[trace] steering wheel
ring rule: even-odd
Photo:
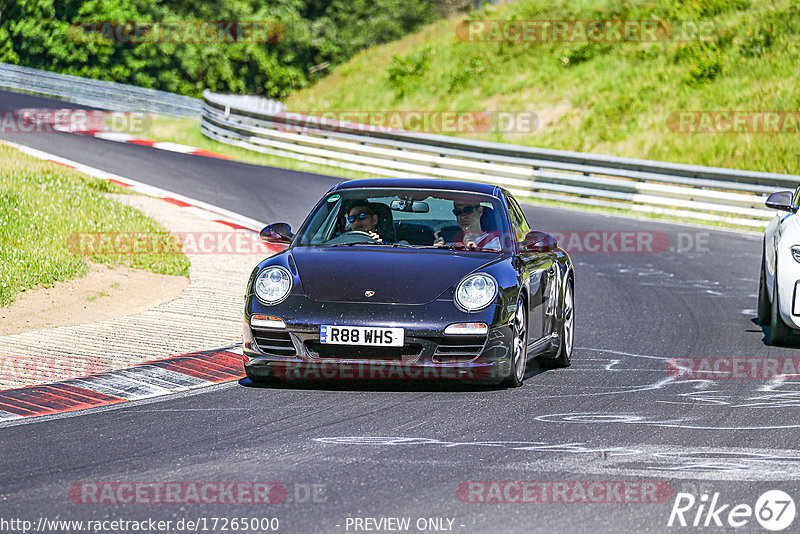
[[[375,241],[369,233],[362,231],[352,230],[344,233],[326,242],[326,244],[338,244],[351,243],[366,242],[363,238],[367,238],[370,243]]]

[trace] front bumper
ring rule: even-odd
[[[375,361],[312,361],[296,358],[278,360],[267,357],[253,357],[245,356],[245,366],[250,374],[257,377],[277,379],[320,380],[434,380],[438,381],[455,380],[470,383],[495,385],[500,383],[508,373],[509,363],[495,362],[476,362],[453,364],[443,364],[431,363],[424,365]]]
[[[497,384],[507,376],[511,367],[511,346],[513,333],[509,323],[514,310],[508,311],[494,305],[480,312],[469,313],[458,310],[451,301],[437,301],[423,306],[350,303],[318,303],[302,297],[291,297],[279,305],[267,307],[254,300],[248,300],[244,323],[244,363],[250,375],[266,378],[416,380],[458,380],[476,383]],[[404,347],[396,348],[325,345],[318,342],[321,324],[360,326],[400,327],[405,329]],[[445,326],[460,322],[484,322],[489,325],[489,334],[480,336],[464,336],[444,335]],[[255,329],[250,326],[250,317],[256,313],[280,317],[287,324],[285,329]]]

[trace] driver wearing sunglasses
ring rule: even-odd
[[[373,239],[378,242],[383,242],[380,236],[377,232],[377,226],[379,218],[368,203],[361,203],[350,205],[346,219],[349,226],[349,231],[357,231],[367,233]]]
[[[461,244],[469,248],[489,249],[501,251],[499,232],[486,232],[482,229],[481,222],[481,217],[483,213],[483,208],[478,204],[474,204],[459,202],[454,202],[453,214],[456,216],[459,229],[453,236],[449,244]],[[439,236],[440,230],[434,233],[436,238],[433,245],[445,245],[445,239]]]

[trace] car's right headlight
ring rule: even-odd
[[[796,261],[800,262],[800,245],[795,245],[791,247],[791,253],[793,257]]]
[[[462,308],[468,311],[476,311],[484,308],[493,302],[498,292],[498,285],[495,279],[491,276],[485,273],[474,273],[464,278],[458,285],[455,292],[455,299],[457,304]]]
[[[254,285],[254,290],[257,297],[266,304],[271,305],[279,303],[288,296],[292,286],[292,277],[288,270],[279,266],[272,266],[264,269],[256,278]]]

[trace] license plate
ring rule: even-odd
[[[322,325],[320,328],[320,342],[328,344],[349,345],[384,346],[403,346],[404,342],[404,328],[363,327]]]

